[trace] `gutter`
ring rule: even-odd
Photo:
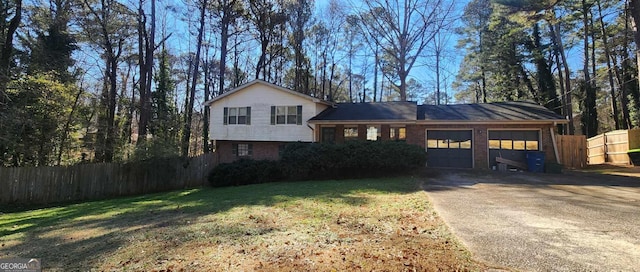
[[[322,125],[349,124],[405,124],[428,125],[506,125],[513,124],[517,125],[522,124],[532,125],[539,124],[554,124],[554,126],[559,123],[568,123],[568,121],[563,119],[539,120],[530,120],[502,121],[498,120],[494,121],[445,121],[447,120],[440,121],[426,120],[428,121],[416,120],[407,120],[401,119],[403,120],[311,120],[307,122]]]

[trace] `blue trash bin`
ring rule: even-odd
[[[526,153],[527,165],[529,172],[537,172],[539,173],[544,172],[544,166],[545,156],[544,152],[538,151],[531,151]]]

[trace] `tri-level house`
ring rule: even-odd
[[[418,105],[414,102],[333,103],[309,96],[260,80],[255,80],[206,102],[210,109],[210,138],[215,142],[216,150],[220,162],[228,162],[244,157],[256,159],[277,159],[282,148],[289,142],[342,142],[352,140],[384,141],[389,140],[402,141],[423,147],[427,153],[427,167],[490,168],[496,165],[496,157],[523,162],[528,151],[543,151],[547,162],[558,162],[554,130],[556,125],[568,122],[564,118],[537,104],[526,102],[512,102],[448,105]]]
[[[297,92],[260,80],[255,80],[214,98],[206,103],[210,108],[210,139],[214,141],[215,149],[218,154],[220,162],[229,162],[244,157],[256,159],[278,159],[279,153],[287,142],[316,142],[314,128],[307,121],[333,105],[332,103]]]

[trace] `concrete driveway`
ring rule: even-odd
[[[492,267],[526,271],[640,271],[640,178],[607,174],[576,172],[556,174],[509,173],[467,171],[441,171],[432,178],[427,178],[425,188],[433,204],[440,215],[476,258]]]

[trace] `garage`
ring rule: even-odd
[[[496,165],[495,157],[500,157],[519,162],[526,162],[526,153],[529,151],[540,151],[540,130],[488,130],[489,166],[492,167]]]
[[[473,168],[472,135],[472,130],[426,130],[427,167],[463,168]]]

